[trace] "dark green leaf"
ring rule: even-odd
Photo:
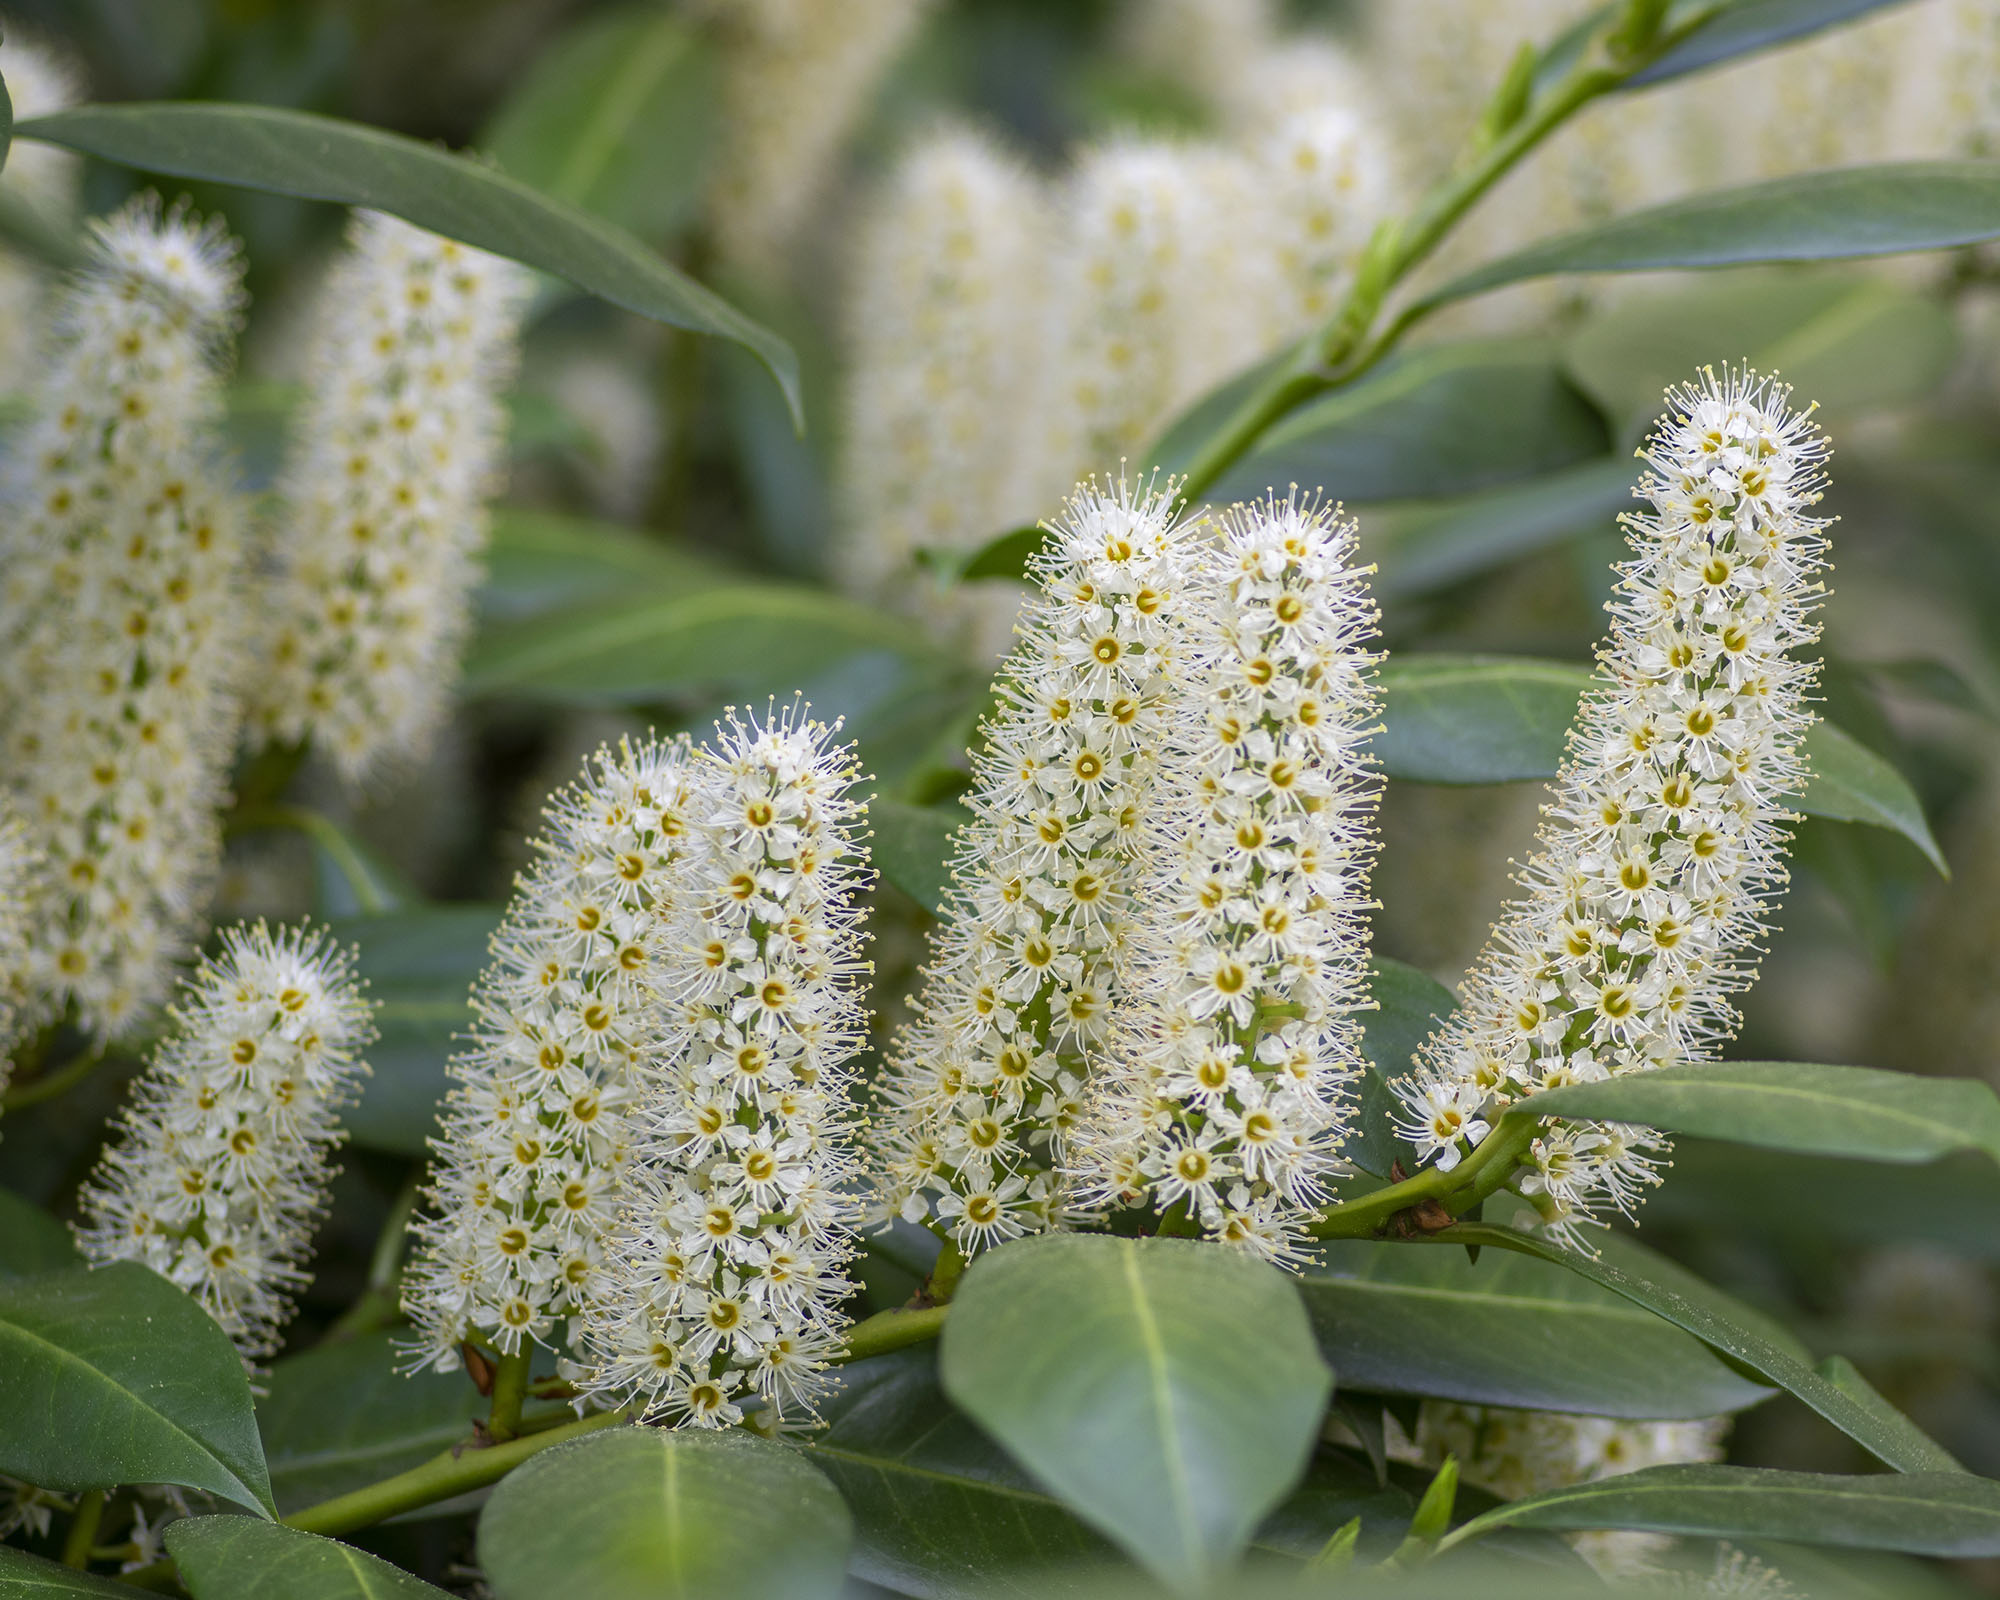
[[[1452,1544],[1504,1526],[1569,1530],[1611,1528],[1644,1530],[1711,1538],[1762,1538],[1963,1558],[2000,1553],[2000,1484],[1961,1473],[1925,1471],[1859,1476],[1824,1475],[1721,1465],[1673,1465],[1649,1468],[1527,1498],[1493,1508],[1454,1531]]]
[[[869,811],[874,865],[883,877],[931,912],[940,912],[951,884],[950,868],[955,830],[971,817],[963,806],[915,806],[880,795],[871,802]]]
[[[1984,1082],[1851,1067],[1783,1062],[1724,1062],[1678,1066],[1554,1090],[1522,1102],[1518,1109],[1531,1114],[1628,1123],[1774,1149],[1905,1163],[1924,1162],[1958,1149],[1982,1150],[2000,1162],[2000,1100]]]
[[[24,122],[18,132],[137,169],[386,211],[419,226],[547,271],[616,305],[662,322],[737,341],[757,353],[784,390],[800,420],[797,361],[789,346],[619,228],[476,161],[382,130],[301,111],[244,104],[166,102],[81,107]]]
[[[1357,1014],[1364,1030],[1361,1045],[1367,1063],[1361,1089],[1358,1123],[1341,1152],[1343,1158],[1367,1174],[1387,1180],[1392,1162],[1403,1155],[1403,1143],[1394,1132],[1391,1119],[1398,1105],[1389,1083],[1411,1070],[1416,1049],[1456,1007],[1450,990],[1416,968],[1379,956],[1370,962],[1370,996],[1376,1008]]]
[[[1300,1287],[1323,1352],[1344,1385],[1379,1393],[1436,1396],[1470,1403],[1637,1418],[1693,1418],[1740,1410],[1770,1396],[1771,1390],[1736,1374],[1700,1341],[1640,1307],[1549,1263],[1488,1251],[1474,1267],[1460,1251],[1417,1249],[1405,1244],[1339,1241],[1320,1246],[1320,1262],[1307,1270]]]
[[[344,1116],[351,1138],[363,1146],[419,1157],[427,1153],[426,1139],[435,1129],[435,1110],[447,1087],[445,1064],[456,1048],[455,1039],[472,1021],[467,998],[472,984],[487,963],[489,941],[503,914],[498,906],[418,906],[390,915],[334,919],[336,937],[357,947],[357,969],[377,1004],[378,1042],[367,1052],[373,1073],[363,1086],[362,1100]]]
[[[1807,733],[1803,748],[1812,774],[1800,807],[1811,816],[1864,823],[1899,834],[1917,846],[1942,875],[1949,876],[1944,856],[1928,824],[1919,798],[1895,767],[1832,723],[1818,722]]]
[[[1000,579],[1026,580],[1032,558],[1043,548],[1045,531],[1038,525],[1017,527],[997,535],[973,553],[957,573],[959,580]]]
[[[643,592],[684,595],[730,581],[730,571],[666,542],[661,536],[587,519],[519,507],[500,507],[494,513],[485,582],[478,597],[482,616],[497,622],[521,620],[587,602]]]
[[[445,1592],[373,1555],[326,1537],[239,1516],[205,1516],[171,1522],[164,1536],[182,1583],[195,1600],[247,1600],[251,1596],[281,1595],[290,1600],[443,1600]]]
[[[1353,503],[1460,494],[1548,472],[1603,453],[1610,442],[1599,414],[1567,380],[1551,347],[1537,340],[1438,345],[1395,358],[1377,373],[1295,410],[1263,435],[1257,446],[1203,495],[1215,505],[1285,493],[1294,485]]]
[[[933,651],[912,624],[820,591],[766,584],[737,584],[670,596],[614,597],[515,624],[488,627],[475,641],[466,661],[464,691],[469,695],[514,695],[569,703],[636,704],[706,696],[787,692],[801,680],[858,657],[929,661]]]
[[[947,1393],[1065,1503],[1172,1586],[1197,1587],[1236,1557],[1262,1518],[1297,1481],[1307,1461],[1331,1384],[1294,1287],[1278,1270],[1246,1256],[1187,1241],[1074,1235],[1018,1240],[977,1260],[960,1289],[942,1341],[941,1369]]]
[[[0,80],[0,171],[4,171],[5,164],[11,144],[14,126],[14,115],[11,96],[3,80]]]
[[[1740,188],[1703,193],[1550,239],[1452,280],[1420,302],[1425,310],[1516,282],[1557,274],[1719,267],[1788,261],[1843,259],[1946,248],[2000,236],[2000,172],[1991,161],[1931,161],[1862,166],[1795,175]]]
[[[542,53],[497,113],[481,143],[510,174],[558,199],[600,215],[648,239],[659,239],[688,220],[697,204],[716,127],[716,83],[713,56],[682,16],[650,3],[588,18]]]
[[[487,1403],[464,1373],[404,1375],[388,1331],[376,1331],[345,1342],[325,1344],[274,1363],[256,1409],[278,1510],[285,1515],[400,1473],[470,1437],[472,1420],[485,1414]]]
[[[840,1594],[852,1520],[834,1487],[797,1451],[744,1433],[617,1428],[561,1445],[535,1456],[501,1482],[479,1518],[478,1558],[499,1600],[546,1600],[559,1595],[588,1595],[593,1600],[733,1600],[750,1595],[777,1600],[815,1600]]]
[[[202,1489],[251,1509],[273,1509],[244,1366],[226,1335],[189,1297],[149,1269],[125,1262],[94,1270],[77,1268],[0,1284],[0,1471],[49,1488],[72,1492],[135,1483],[167,1483]]]
[[[1289,347],[1270,354],[1199,397],[1173,419],[1143,457],[1149,466],[1167,473],[1184,472],[1214,435],[1227,423],[1235,411],[1263,387],[1295,356]]]
[[[1887,1464],[1902,1472],[1946,1472],[1960,1470],[1954,1459],[1905,1417],[1859,1401],[1806,1365],[1789,1336],[1773,1336],[1775,1329],[1690,1273],[1663,1258],[1653,1257],[1639,1272],[1615,1259],[1608,1249],[1593,1257],[1545,1238],[1487,1224],[1462,1224],[1434,1236],[1435,1240],[1496,1246],[1555,1263],[1638,1304],[1698,1337],[1768,1381],[1787,1390]]]
[[[77,1265],[82,1261],[68,1229],[53,1216],[10,1190],[0,1190],[0,1278],[22,1278]]]
[[[131,1586],[75,1570],[16,1548],[0,1544],[0,1600],[131,1600],[135,1592]]]
[[[1696,71],[1851,20],[1904,0],[1736,0],[1713,20],[1629,79],[1623,88],[1636,89]]]

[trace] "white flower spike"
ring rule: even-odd
[[[1622,566],[1596,685],[1584,698],[1533,856],[1518,878],[1526,896],[1509,905],[1463,991],[1463,1007],[1420,1051],[1418,1071],[1397,1085],[1404,1103],[1398,1126],[1426,1158],[1446,1166],[1515,1100],[1539,1089],[1701,1059],[1736,1027],[1731,997],[1754,982],[1765,907],[1786,883],[1787,801],[1806,781],[1801,749],[1817,662],[1791,654],[1817,640],[1826,522],[1808,514],[1821,497],[1827,445],[1809,415],[1788,409],[1788,390],[1746,371],[1702,378],[1669,394],[1670,415],[1648,444],[1639,492],[1653,509],[1624,517],[1635,558]],[[1547,1221],[1568,1232],[1606,1205],[1627,1213],[1655,1174],[1656,1137],[1625,1126],[1553,1126],[1534,1142],[1523,1186]]]
[[[350,956],[323,931],[258,925],[226,930],[219,958],[203,961],[169,1014],[173,1025],[119,1119],[118,1134],[82,1196],[78,1241],[93,1264],[132,1259],[152,1268],[191,1294],[234,1341],[247,1362],[274,1354],[296,1296],[311,1280],[304,1267],[334,1172],[329,1155],[344,1139],[338,1112],[357,1097],[367,1066],[361,1055],[374,1037],[373,1009],[352,973]]]
[[[1359,1073],[1359,1032],[1351,1014],[1366,1005],[1367,885],[1379,784],[1364,749],[1378,712],[1369,650],[1377,614],[1354,556],[1356,527],[1335,508],[1292,498],[1226,512],[1221,547],[1207,554],[1205,580],[1192,594],[1177,691],[1164,720],[1160,773],[1143,807],[1112,1047],[1115,1066],[1098,1077],[1072,1159],[1084,1207],[1144,1203],[1273,1260],[1292,1261],[1336,1164],[1350,1084]]]

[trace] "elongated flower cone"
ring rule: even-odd
[[[244,593],[244,508],[220,453],[220,366],[239,307],[239,260],[226,236],[144,196],[92,227],[86,266],[58,298],[37,418],[15,445],[8,477],[0,641],[0,716],[16,808],[49,866],[50,901],[34,922],[28,963],[38,1022],[73,1003],[82,1026],[103,1037],[134,1028],[167,992],[174,964],[192,947],[219,852],[219,812],[238,714],[237,692],[250,621]]]
[[[41,912],[47,889],[44,863],[32,844],[28,831],[8,809],[0,806],[0,1093],[4,1090],[13,1070],[12,1047],[21,1030],[22,1013],[29,1003],[27,991],[32,919]]]
[[[691,823],[704,851],[685,897],[675,908],[655,974],[669,1018],[659,1051],[640,1061],[631,1168],[619,1219],[605,1243],[604,1289],[585,1310],[581,1385],[603,1405],[638,1405],[645,1415],[706,1427],[733,1425],[754,1398],[774,1425],[812,1401],[820,1370],[839,1345],[858,1208],[847,1104],[852,1060],[866,1039],[859,907],[866,857],[852,752],[797,705],[760,723],[729,720],[712,750],[697,751]]]
[[[1070,1208],[1062,1180],[1066,1141],[1080,1111],[1087,1077],[1103,1054],[1117,993],[1113,966],[1129,928],[1134,856],[1179,660],[1178,625],[1197,569],[1197,528],[1173,517],[1171,488],[1135,489],[1082,488],[1067,506],[1033,572],[1042,593],[1024,609],[1019,644],[996,683],[1000,702],[974,761],[973,820],[961,830],[951,900],[934,938],[914,1021],[897,1039],[880,1084],[881,1115],[872,1135],[884,1210],[947,1227],[967,1253],[1063,1221]]]
[[[1754,981],[1766,906],[1786,885],[1787,801],[1806,781],[1799,744],[1815,716],[1808,702],[1818,663],[1791,653],[1816,642],[1826,523],[1808,514],[1821,497],[1827,445],[1807,414],[1789,410],[1787,389],[1747,372],[1702,377],[1668,394],[1669,417],[1648,443],[1639,491],[1652,509],[1624,517],[1634,558],[1622,566],[1595,686],[1584,697],[1533,857],[1518,877],[1524,896],[1507,907],[1463,992],[1463,1007],[1421,1050],[1419,1071],[1399,1083],[1401,1131],[1440,1166],[1451,1167],[1515,1099],[1544,1088],[1701,1059],[1735,1031],[1734,997]],[[1535,1143],[1526,1188],[1547,1219],[1565,1228],[1608,1205],[1625,1211],[1651,1182],[1657,1140],[1637,1129],[1553,1126]]]
[[[1174,696],[1165,711],[1159,773],[1142,811],[1110,1066],[1093,1084],[1072,1160],[1085,1207],[1143,1203],[1272,1259],[1291,1261],[1336,1162],[1361,1054],[1353,1013],[1366,1003],[1368,881],[1378,784],[1364,750],[1378,711],[1370,678],[1376,613],[1354,557],[1355,525],[1332,508],[1290,499],[1226,512],[1221,548],[1206,554],[1204,582],[1193,589]]]
[[[352,973],[351,957],[322,930],[283,928],[274,933],[261,923],[224,932],[220,957],[202,962],[171,1012],[172,1032],[158,1048],[119,1119],[116,1136],[81,1199],[80,1245],[95,1264],[131,1259],[154,1269],[190,1293],[230,1336],[248,1361],[274,1354],[296,1297],[311,1281],[305,1265],[334,1171],[329,1156],[345,1138],[338,1112],[357,1097],[367,1066],[361,1055],[374,1037],[373,1009]]]

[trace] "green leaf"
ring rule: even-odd
[[[478,1559],[499,1600],[545,1600],[556,1595],[589,1595],[594,1600],[720,1600],[737,1595],[799,1600],[840,1594],[852,1522],[836,1490],[802,1455],[781,1445],[742,1433],[617,1427],[537,1454],[500,1483],[479,1519]]]
[[[1552,1090],[1523,1101],[1515,1108],[1526,1114],[1628,1123],[1774,1149],[1902,1163],[1927,1162],[1957,1149],[1981,1150],[2000,1162],[2000,1100],[1984,1082],[1851,1067],[1784,1062],[1723,1062],[1676,1066]]]
[[[951,885],[950,869],[955,831],[971,818],[964,806],[915,806],[881,795],[870,802],[869,821],[872,833],[873,863],[883,877],[931,912],[941,912]]]
[[[486,1412],[487,1403],[464,1373],[401,1374],[391,1332],[383,1330],[332,1343],[275,1362],[256,1410],[277,1507],[285,1515],[410,1469],[471,1435],[471,1423]]]
[[[971,555],[957,571],[958,580],[1001,579],[1026,580],[1030,562],[1043,546],[1046,534],[1038,524],[1011,529],[992,538]]]
[[[1336,1241],[1324,1244],[1299,1284],[1322,1351],[1344,1385],[1376,1393],[1432,1396],[1476,1404],[1636,1418],[1696,1418],[1740,1410],[1769,1397],[1772,1391],[1732,1370],[1702,1342],[1631,1302],[1549,1263],[1487,1251],[1474,1266],[1462,1251],[1426,1250],[1392,1242]]]
[[[445,1066],[470,1019],[469,988],[487,963],[489,942],[503,915],[500,906],[418,906],[386,915],[331,919],[336,937],[357,947],[357,970],[377,1004],[378,1041],[367,1053],[373,1072],[364,1084],[361,1101],[345,1114],[345,1124],[356,1144],[414,1157],[427,1155],[426,1139],[435,1131],[436,1108],[448,1085]]]
[[[1789,261],[1857,258],[1953,247],[2000,236],[2000,169],[1985,161],[1930,161],[1872,165],[1805,173],[1733,189],[1703,193],[1544,241],[1461,276],[1429,294],[1407,316],[1519,281],[1559,274],[1721,267]]]
[[[556,198],[600,215],[648,239],[660,239],[690,220],[698,203],[717,127],[716,71],[712,54],[682,17],[648,2],[591,18],[568,31],[537,58],[491,122],[480,144],[513,176]]]
[[[1389,1083],[1411,1070],[1416,1049],[1456,1007],[1452,991],[1416,968],[1379,956],[1370,961],[1369,994],[1376,1008],[1357,1014],[1363,1028],[1361,1047],[1366,1060],[1357,1122],[1341,1152],[1342,1158],[1369,1175],[1387,1180],[1392,1162],[1404,1155],[1404,1142],[1395,1134],[1391,1120],[1399,1105]]]
[[[1553,348],[1541,341],[1486,341],[1429,347],[1395,358],[1373,375],[1293,411],[1263,435],[1255,449],[1227,471],[1203,496],[1214,505],[1285,494],[1293,484],[1353,503],[1461,494],[1560,468],[1604,453],[1610,443],[1601,416],[1564,376]]]
[[[1717,17],[1626,81],[1624,90],[1639,89],[1852,20],[1905,0],[1737,0],[1719,13]]]
[[[14,115],[12,101],[3,79],[0,79],[0,172],[4,170],[14,131]]]
[[[70,1568],[10,1546],[0,1545],[0,1600],[133,1600],[134,1587]]]
[[[1245,1256],[1188,1241],[1059,1235],[1016,1241],[979,1259],[965,1277],[941,1342],[941,1372],[949,1396],[1072,1509],[1169,1584],[1184,1590],[1200,1586],[1239,1555],[1260,1520],[1294,1485],[1305,1467],[1331,1385],[1297,1295],[1283,1273]]]
[[[1609,1248],[1594,1257],[1545,1238],[1487,1224],[1460,1224],[1432,1237],[1434,1241],[1495,1246],[1555,1263],[1649,1310],[1700,1338],[1750,1371],[1791,1393],[1898,1472],[1949,1472],[1961,1470],[1954,1459],[1905,1417],[1859,1401],[1805,1364],[1795,1342],[1690,1273],[1659,1256],[1644,1263],[1643,1273],[1620,1263]]]
[[[500,507],[494,512],[484,583],[478,598],[482,617],[494,622],[517,621],[593,601],[630,596],[636,591],[685,594],[731,581],[729,569],[667,543],[662,536],[588,519],[520,507]]]
[[[746,582],[669,596],[615,597],[519,623],[486,628],[474,642],[465,664],[466,695],[508,695],[576,704],[637,704],[709,696],[787,692],[801,680],[862,655],[930,663],[936,653],[912,624],[821,591]]]
[[[2000,1553],[2000,1484],[1963,1473],[1923,1471],[1859,1476],[1825,1475],[1723,1465],[1673,1465],[1648,1468],[1499,1505],[1459,1527],[1446,1542],[1450,1546],[1503,1526],[1569,1530],[1619,1528],[1713,1538],[1761,1538],[1962,1558]]]
[[[242,1600],[248,1596],[282,1594],[286,1600],[420,1600],[427,1596],[442,1600],[446,1593],[382,1559],[329,1538],[240,1516],[206,1516],[179,1520],[169,1525],[164,1538],[182,1583],[195,1600]]]
[[[776,378],[801,424],[797,361],[789,345],[612,224],[468,158],[383,130],[305,112],[245,104],[160,102],[79,107],[28,121],[17,132],[137,169],[390,212],[414,224],[549,272],[620,307],[668,324],[736,341],[755,352]]]
[[[1899,834],[1917,846],[1942,876],[1950,876],[1945,858],[1928,824],[1919,798],[1895,767],[1835,725],[1820,721],[1807,731],[1803,750],[1812,774],[1800,806],[1806,813],[1834,820],[1861,822]]]
[[[12,1191],[0,1189],[0,1279],[22,1278],[79,1265],[82,1259],[67,1228],[59,1220]]]
[[[168,1483],[207,1491],[254,1510],[272,1511],[271,1493],[242,1362],[228,1338],[193,1300],[149,1269],[123,1261],[96,1270],[77,1268],[0,1284],[0,1471],[52,1489],[76,1492],[133,1483]]]

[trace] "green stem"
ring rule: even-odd
[[[106,1491],[94,1490],[83,1495],[79,1500],[68,1529],[61,1560],[64,1566],[77,1569],[87,1568],[102,1518],[106,1500]]]
[[[1309,1230],[1316,1238],[1362,1238],[1375,1236],[1393,1215],[1432,1200],[1455,1218],[1472,1209],[1512,1179],[1538,1130],[1538,1119],[1507,1115],[1471,1154],[1449,1171],[1432,1166],[1409,1179],[1326,1210]]]
[[[954,1296],[967,1264],[965,1257],[955,1242],[947,1237],[933,1266],[928,1283],[928,1296],[935,1306],[947,1305]]]
[[[88,1049],[56,1069],[7,1090],[0,1098],[0,1110],[12,1112],[58,1097],[87,1078],[105,1059],[105,1049],[101,1043]]]
[[[487,1432],[494,1441],[503,1443],[516,1437],[521,1431],[521,1410],[527,1394],[533,1346],[525,1346],[516,1354],[500,1356],[495,1373]]]
[[[949,1307],[939,1304],[928,1307],[885,1311],[865,1319],[849,1331],[844,1353],[836,1359],[840,1362],[859,1360],[936,1338],[941,1333]]]

